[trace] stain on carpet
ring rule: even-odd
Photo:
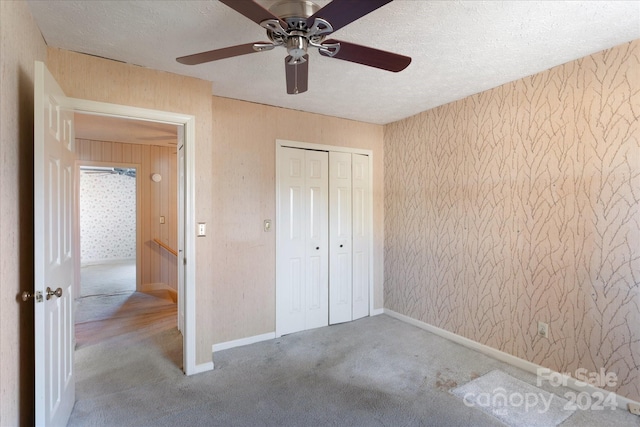
[[[443,377],[443,375],[439,370],[436,374],[436,380],[435,385],[438,390],[443,391],[447,391],[447,392],[451,389],[457,387],[458,383],[452,379]]]

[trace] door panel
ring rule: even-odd
[[[290,148],[281,148],[278,153],[279,159],[279,180],[278,199],[279,209],[277,271],[276,310],[276,334],[281,335],[327,325],[328,321],[327,289],[328,285],[328,245],[327,228],[328,158],[327,153],[313,152]]]
[[[289,278],[292,283],[290,290],[290,315],[294,316],[298,315],[303,316],[302,310],[303,306],[302,299],[302,286],[299,285],[305,280],[302,274],[302,260],[299,258],[290,258],[289,262],[290,264],[290,273]]]
[[[277,228],[280,245],[279,246],[277,273],[278,288],[276,294],[276,327],[280,334],[285,334],[297,331],[300,326],[304,324],[303,301],[303,291],[302,287],[305,281],[303,258],[305,248],[303,234],[304,227],[303,214],[305,206],[302,194],[304,187],[304,177],[301,172],[304,162],[304,154],[292,149],[284,149],[279,175],[280,183],[280,223]]]
[[[303,216],[304,206],[302,195],[303,190],[300,186],[292,185],[288,188],[289,196],[289,240],[293,242],[299,242],[303,237],[304,220]]]
[[[352,154],[352,161],[353,217],[352,223],[353,229],[353,300],[352,304],[353,310],[352,320],[358,319],[369,315],[370,268],[369,264],[370,254],[370,191],[369,160],[368,156],[359,154]]]
[[[335,152],[329,152],[330,190],[330,266],[329,295],[329,310],[330,324],[352,321],[352,198],[351,153]]]
[[[305,187],[307,196],[304,214],[306,219],[305,250],[307,277],[305,289],[306,295],[306,315],[304,329],[311,329],[328,325],[328,206],[328,156],[326,152],[298,150],[303,151],[305,158]]]
[[[44,297],[34,299],[35,393],[36,426],[66,425],[74,404],[75,392],[73,361],[74,342],[73,323],[74,256],[75,248],[72,234],[73,218],[73,172],[74,161],[73,112],[66,110],[61,103],[64,99],[64,94],[42,62],[35,63],[34,112],[34,293]],[[61,297],[53,296],[46,298],[48,286],[52,291],[61,288]]]

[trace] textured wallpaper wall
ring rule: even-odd
[[[111,260],[135,259],[136,255],[136,178],[123,175],[100,173],[80,173],[80,233],[81,239],[80,250],[82,263],[92,263]]]
[[[618,375],[617,386],[610,388],[622,395],[640,402],[640,115],[640,41],[634,41],[392,124],[385,127],[385,307],[557,371],[574,373],[579,367],[593,372],[603,368]],[[549,323],[550,339],[537,337],[537,321]]]

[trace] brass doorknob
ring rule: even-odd
[[[31,292],[25,291],[24,291],[21,296],[23,301],[27,301],[31,298],[35,296],[30,293]]]
[[[62,288],[58,288],[54,291],[49,287],[47,287],[46,292],[46,299],[49,300],[52,296],[61,297],[63,292]]]

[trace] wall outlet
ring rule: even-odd
[[[640,404],[636,403],[628,403],[628,408],[630,413],[631,412],[632,414],[640,416]]]
[[[538,335],[545,338],[549,338],[549,328],[547,323],[542,322],[538,322]]]

